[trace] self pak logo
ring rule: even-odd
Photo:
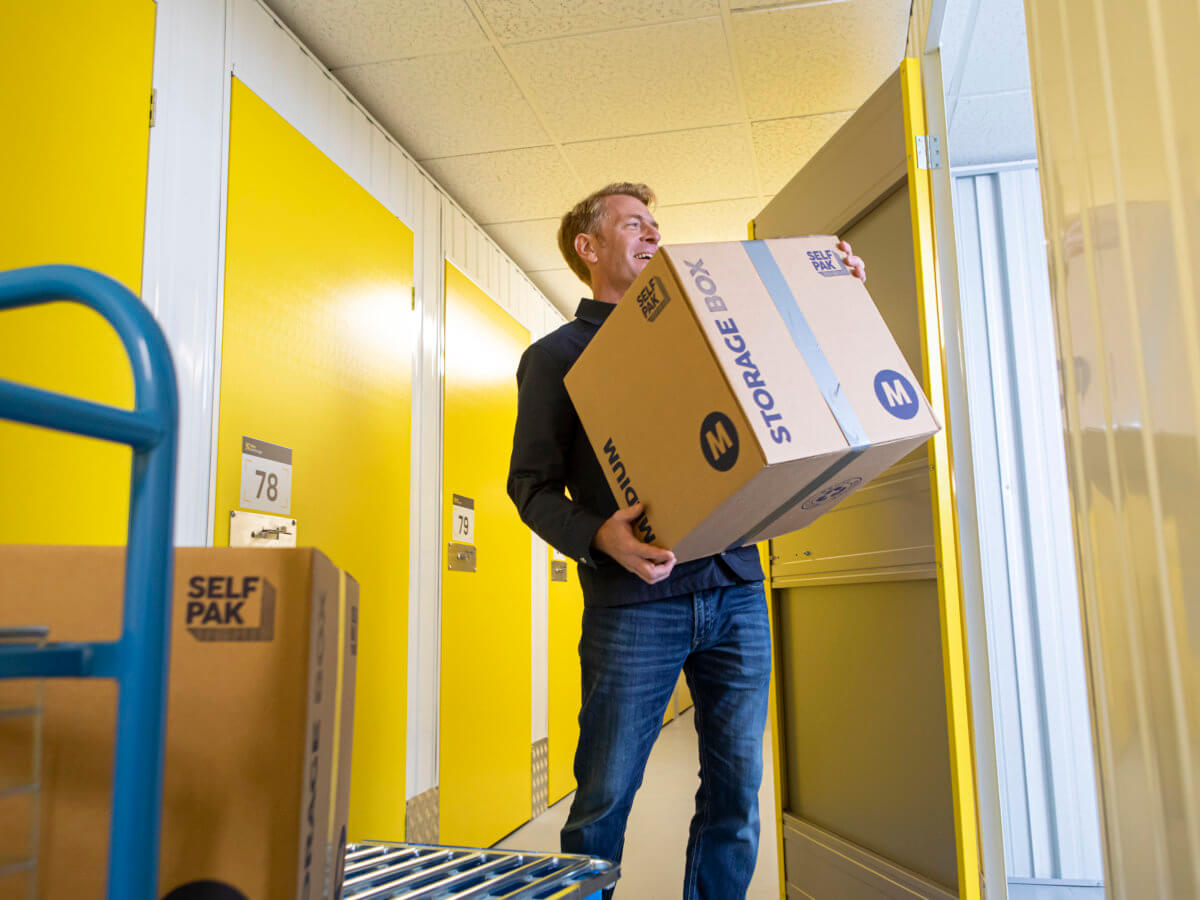
[[[739,441],[737,431],[731,419],[722,412],[714,411],[705,418],[701,426],[700,435],[700,444],[702,453],[710,466],[718,471],[724,472],[730,470],[736,463],[739,451]]]
[[[275,588],[269,581],[258,576],[250,576],[196,575],[189,579],[188,600],[185,607],[185,623],[188,631],[198,641],[272,641],[274,636],[275,602]]]
[[[808,250],[807,255],[815,271],[825,277],[832,277],[850,275],[849,271],[845,266],[839,253],[833,250]]]
[[[907,420],[912,419],[917,413],[919,409],[918,395],[910,382],[901,374],[893,370],[885,369],[876,374],[874,381],[875,393],[880,403],[887,412],[900,419]]]
[[[863,479],[856,476],[838,483],[826,486],[801,504],[802,509],[811,510],[831,505],[836,503],[863,483]]]
[[[653,322],[670,301],[670,297],[661,278],[653,275],[637,294],[635,299],[640,310],[647,321]]]

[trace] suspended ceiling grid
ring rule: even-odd
[[[266,0],[273,10],[525,270],[553,303],[569,317],[585,289],[559,256],[554,235],[562,213],[592,189],[614,180],[645,181],[658,192],[657,216],[668,243],[743,239],[748,221],[893,70],[904,54],[911,0],[455,0]]]

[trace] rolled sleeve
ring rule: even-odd
[[[566,480],[575,424],[576,414],[563,382],[566,369],[537,345],[527,348],[517,370],[518,409],[507,488],[522,520],[537,534],[561,552],[586,565],[595,566],[591,548],[592,540],[605,518],[568,497]]]

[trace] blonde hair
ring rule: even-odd
[[[576,237],[580,234],[594,234],[602,224],[606,209],[604,199],[610,196],[626,195],[636,198],[648,207],[655,202],[654,192],[645,183],[615,182],[595,191],[578,203],[562,217],[558,233],[558,243],[561,254],[574,273],[586,284],[591,285],[590,273],[574,246]]]

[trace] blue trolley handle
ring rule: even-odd
[[[135,388],[134,409],[124,410],[0,379],[0,418],[130,445],[133,453],[121,639],[112,643],[53,644],[45,648],[13,648],[0,659],[0,677],[108,677],[117,679],[119,690],[108,880],[108,898],[153,900],[157,895],[173,555],[173,508],[178,419],[177,390],[169,348],[153,316],[132,292],[111,278],[80,267],[48,265],[0,273],[0,310],[63,300],[77,301],[101,314],[117,332],[130,358]]]

